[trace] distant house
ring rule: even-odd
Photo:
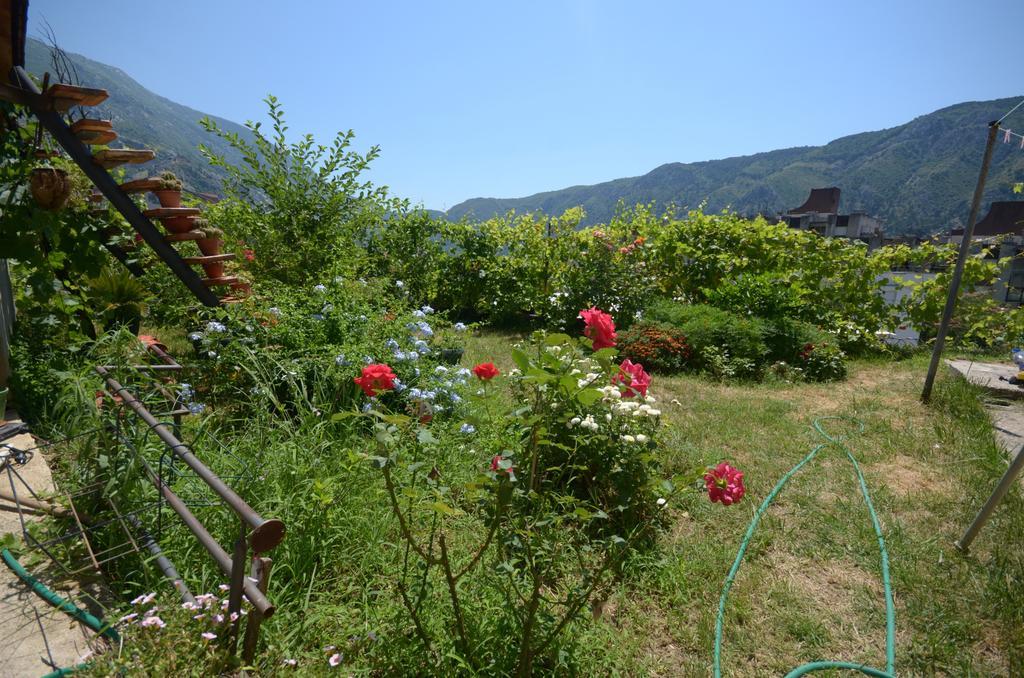
[[[791,228],[814,231],[825,237],[840,237],[863,242],[872,250],[882,246],[884,238],[884,227],[882,221],[863,212],[853,212],[849,214],[839,214],[841,190],[837,187],[811,189],[810,194],[803,204],[781,215],[780,220],[785,221]]]
[[[991,258],[1000,258],[1013,257],[992,289],[993,300],[1010,305],[1020,305],[1024,300],[1024,257],[1021,256],[1024,251],[1024,201],[996,201],[991,204],[988,214],[976,223],[971,246],[983,247],[992,246]],[[958,244],[962,241],[964,228],[957,228],[950,232],[949,243]]]

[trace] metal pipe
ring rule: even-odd
[[[956,305],[965,265],[978,215],[999,126],[997,120],[989,124],[989,132],[981,168],[972,201],[970,212],[960,245],[954,271],[951,280],[947,298],[937,333],[929,367],[921,397],[922,401],[926,403],[930,400],[931,393],[951,320]]]
[[[130,369],[138,371],[175,371],[183,369],[183,366],[175,364],[155,364],[153,365],[134,365],[126,366],[104,365],[103,367],[108,370],[126,369]]]
[[[156,344],[148,344],[147,348],[159,358],[168,366],[182,367],[172,356],[159,346]]]
[[[128,520],[139,536],[139,540],[152,554],[157,565],[163,574],[172,584],[178,592],[184,603],[195,603],[195,598],[177,571],[174,565],[166,556],[156,541],[135,515],[129,515]]]
[[[114,393],[122,398],[123,403],[129,407],[148,425],[173,453],[183,461],[244,521],[248,524],[252,531],[249,536],[249,542],[254,551],[261,553],[272,549],[284,539],[285,529],[283,522],[277,519],[264,519],[238,495],[196,457],[186,445],[176,438],[166,425],[152,416],[140,401],[110,375],[109,371],[100,365],[93,369],[103,378]]]
[[[1024,469],[1024,445],[1017,452],[1015,457],[990,497],[963,535],[955,544],[958,549],[966,553],[974,539],[1018,477]]]
[[[210,554],[225,576],[230,576],[232,572],[232,559],[209,533],[201,523],[178,496],[165,484],[158,477],[146,460],[139,456],[141,463],[150,480],[170,506],[175,511],[201,544]],[[245,595],[256,609],[266,617],[272,616],[275,608],[252,581],[243,578],[243,588]]]

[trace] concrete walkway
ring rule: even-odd
[[[50,661],[58,667],[68,667],[79,663],[90,654],[95,634],[66,614],[55,609],[36,595],[0,560],[0,678],[38,677],[53,671]],[[42,453],[36,450],[26,464],[14,466],[19,474],[38,495],[54,491],[50,470]],[[0,498],[0,535],[14,533],[20,541],[22,532],[18,511],[10,501]],[[34,448],[37,443],[30,434],[19,434],[0,443],[24,450]],[[28,560],[23,556],[21,562],[45,584],[64,597],[71,597],[65,587],[62,591],[55,582],[39,572],[39,568],[28,567]],[[8,493],[11,489],[8,472],[0,470],[0,482]],[[38,522],[40,515],[25,511],[26,521]],[[7,423],[18,420],[13,410],[7,410]],[[18,496],[25,495],[24,487],[15,479]],[[0,454],[9,451],[0,446]]]

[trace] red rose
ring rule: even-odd
[[[712,502],[720,502],[724,505],[728,506],[739,501],[745,495],[745,487],[743,481],[743,473],[725,462],[721,462],[715,467],[709,468],[704,478],[709,497]]]
[[[650,375],[646,373],[642,365],[626,359],[620,364],[620,372],[612,378],[612,384],[622,384],[624,387],[621,392],[622,397],[632,397],[636,395],[646,396],[648,388],[651,382]]]
[[[475,375],[482,380],[487,381],[500,374],[500,372],[493,363],[489,362],[476,365],[472,370]]]
[[[255,258],[254,250],[250,249],[246,249],[242,251],[244,256],[247,261],[253,261]]]
[[[580,311],[579,317],[583,319],[586,326],[583,334],[592,340],[594,350],[616,346],[616,334],[614,322],[610,315],[596,308],[596,307]]]
[[[393,389],[396,376],[387,364],[372,364],[363,368],[361,377],[354,378],[354,382],[363,390],[366,395],[371,397],[375,396],[379,393]]]

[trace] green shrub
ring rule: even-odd
[[[822,382],[844,380],[847,374],[847,370],[845,362],[845,353],[835,345],[830,343],[820,344],[810,344],[805,345],[800,354],[798,363],[808,381]]]
[[[685,333],[669,324],[648,322],[641,322],[620,333],[618,339],[618,348],[622,357],[641,363],[648,371],[671,373],[683,371],[688,365],[692,356],[692,352]]]
[[[716,287],[703,290],[707,303],[715,307],[731,311],[740,315],[755,316],[765,319],[780,319],[798,317],[801,312],[801,301],[789,277],[770,273],[744,275],[720,281]]]
[[[763,322],[763,339],[767,349],[767,359],[771,362],[783,362],[795,364],[801,352],[807,344],[823,344],[831,338],[828,334],[812,324],[786,318],[779,318]]]
[[[648,308],[646,315],[649,320],[664,322],[677,328],[684,333],[693,353],[695,368],[721,376],[744,378],[758,378],[763,371],[768,351],[763,339],[764,323],[760,319],[740,316],[729,311],[702,304],[685,304],[668,300],[659,300]]]

